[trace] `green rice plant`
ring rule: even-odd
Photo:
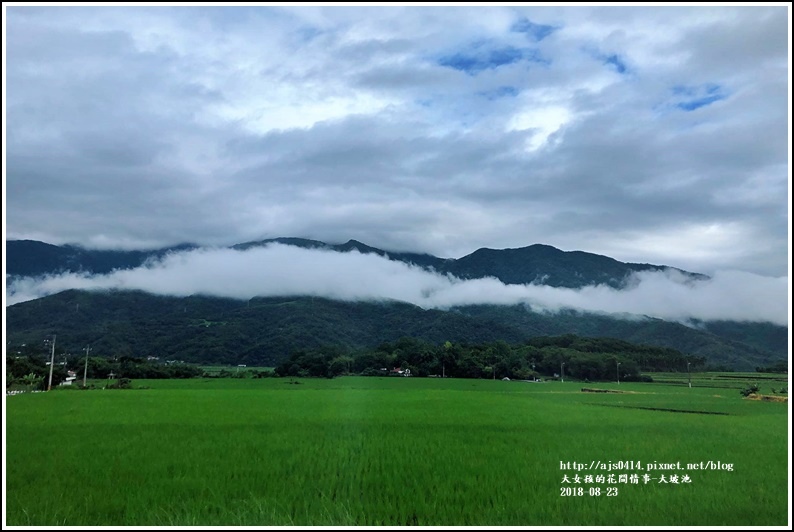
[[[7,399],[7,523],[16,526],[562,526],[781,526],[787,520],[787,410],[784,404],[743,401],[736,391],[642,383],[590,385],[623,393],[584,393],[581,383],[533,383],[480,380],[343,377],[334,379],[198,379],[134,381],[132,390],[87,390],[76,393],[24,394]],[[691,483],[659,483],[658,477],[669,470],[597,470],[590,467],[620,463],[701,465],[710,462],[732,467],[676,471],[690,476]],[[657,480],[632,484],[583,483],[584,474],[646,473]],[[581,487],[586,495],[561,495],[568,486]],[[607,487],[617,488],[615,496],[607,496]],[[589,470],[574,471],[574,463]]]

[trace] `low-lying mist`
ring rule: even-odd
[[[307,249],[274,243],[268,246],[243,250],[206,248],[174,253],[138,268],[97,275],[67,273],[43,277],[16,278],[7,283],[6,305],[11,305],[70,289],[93,290],[121,289],[140,290],[160,295],[185,296],[198,294],[239,299],[273,296],[308,295],[348,301],[369,300],[399,300],[423,307],[440,309],[471,304],[530,304],[533,309],[553,312],[563,308],[591,312],[625,313],[685,322],[690,319],[711,320],[764,321],[786,326],[788,322],[788,277],[771,278],[738,271],[718,271],[708,281],[686,282],[674,271],[638,273],[628,289],[617,290],[605,285],[587,286],[579,289],[557,288],[540,285],[507,285],[494,278],[464,280],[432,272],[373,254]]]

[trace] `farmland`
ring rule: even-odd
[[[20,526],[321,525],[575,526],[579,525],[718,526],[782,526],[788,522],[788,404],[743,400],[738,392],[749,380],[694,374],[692,389],[679,374],[658,375],[656,383],[521,382],[478,379],[431,379],[378,377],[230,379],[135,380],[133,390],[65,390],[7,398],[7,524]],[[640,462],[643,469],[581,472],[561,468],[561,464],[617,463]],[[649,482],[642,479],[647,464],[710,463],[720,469],[648,472]],[[618,393],[582,393],[582,386],[622,391]],[[639,474],[638,482],[619,482],[617,474]],[[762,385],[762,392],[786,386],[772,380]],[[584,483],[587,475],[604,475],[604,481]],[[690,481],[669,482],[673,473]],[[605,481],[613,473],[616,483]]]

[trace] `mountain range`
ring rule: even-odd
[[[351,239],[343,244],[329,244],[321,241],[299,238],[274,238],[234,245],[230,249],[244,250],[276,243],[308,249],[320,249],[339,252],[357,251],[364,254],[372,254],[464,279],[494,277],[507,284],[540,284],[553,287],[578,288],[589,285],[603,284],[616,288],[625,288],[632,273],[651,271],[673,270],[693,281],[709,279],[706,275],[689,272],[668,266],[621,262],[609,257],[580,251],[565,252],[549,245],[537,244],[525,247],[499,250],[482,248],[459,259],[441,258],[428,254],[385,251]],[[37,276],[67,272],[95,274],[105,274],[117,269],[129,269],[143,266],[147,261],[160,259],[170,253],[199,248],[193,243],[147,251],[91,250],[72,245],[58,246],[30,240],[12,240],[6,242],[7,274],[11,276]]]
[[[160,355],[187,361],[275,365],[295,350],[332,344],[352,348],[365,348],[407,336],[434,342],[480,342],[498,340],[520,342],[534,336],[569,334],[612,337],[627,341],[677,349],[687,354],[705,357],[714,366],[744,370],[788,359],[788,328],[768,323],[694,321],[688,325],[642,316],[621,316],[569,311],[547,314],[523,305],[463,305],[444,310],[425,309],[402,302],[344,302],[312,297],[259,297],[244,301],[196,295],[188,297],[158,296],[141,292],[114,290],[101,292],[70,290],[7,307],[7,341],[10,345],[35,344],[56,331],[63,347],[78,350],[90,343],[97,353],[115,354]],[[580,251],[567,252],[541,243],[517,249],[480,249],[459,259],[441,258],[429,254],[386,251],[352,240],[340,245],[299,238],[276,238],[230,246],[241,251],[274,243],[304,248],[377,255],[462,279],[496,278],[506,284],[533,284],[559,288],[578,288],[599,283],[619,290],[629,287],[635,273],[651,271],[676,271],[686,284],[707,280],[708,276],[666,266],[620,262],[609,257]],[[97,274],[135,268],[173,253],[198,248],[192,244],[146,251],[87,250],[78,246],[57,246],[30,240],[6,241],[7,286],[15,279],[71,272]]]

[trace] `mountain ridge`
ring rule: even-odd
[[[329,244],[321,241],[292,237],[279,237],[233,245],[223,248],[242,251],[275,243],[309,249],[321,249],[330,251],[370,253],[432,271],[465,279],[494,277],[507,284],[542,284],[553,287],[576,288],[596,284],[605,284],[617,289],[626,288],[633,273],[672,270],[678,272],[689,281],[705,280],[710,277],[700,273],[689,272],[672,266],[622,262],[607,256],[581,251],[564,251],[547,244],[533,244],[525,247],[500,249],[482,248],[457,259],[438,257],[424,253],[386,251],[352,239],[342,244]],[[31,240],[8,240],[6,244],[7,274],[11,276],[37,276],[67,272],[95,274],[109,273],[116,269],[130,269],[142,266],[149,260],[162,258],[168,253],[198,249],[196,244],[186,244],[147,251],[139,250],[116,251],[110,250],[91,250],[71,245],[59,246]]]
[[[787,327],[764,323],[758,325],[735,322],[701,322],[692,327],[673,322],[636,316],[608,315],[575,311],[535,312],[522,305],[466,305],[443,310],[425,310],[405,302],[334,301],[317,297],[255,298],[244,301],[195,295],[184,297],[146,296],[117,290],[91,291],[70,290],[7,307],[8,339],[25,343],[55,331],[70,330],[80,339],[93,343],[105,341],[108,348],[135,349],[145,335],[154,337],[146,349],[198,349],[212,357],[228,360],[238,355],[246,360],[264,362],[258,348],[282,358],[294,347],[319,347],[318,342],[338,343],[350,347],[368,346],[375,342],[395,340],[402,335],[419,337],[431,341],[462,340],[491,341],[495,339],[518,342],[533,336],[568,334],[612,337],[631,342],[674,348],[729,367],[748,369],[787,358]],[[617,289],[626,288],[636,272],[672,270],[679,272],[688,283],[696,283],[709,277],[666,266],[621,262],[609,257],[581,251],[563,251],[546,244],[499,250],[484,247],[458,259],[445,259],[426,254],[388,252],[352,239],[339,245],[289,236],[237,244],[228,248],[243,251],[276,243],[285,245],[339,252],[371,253],[462,279],[493,277],[507,284],[542,284],[554,287],[576,288],[601,283]],[[38,271],[40,275],[62,271],[105,273],[121,268],[138,267],[173,252],[198,248],[194,243],[148,251],[92,251],[72,246],[56,246],[34,241],[7,241],[7,284],[26,271]],[[194,316],[189,329],[178,312],[180,305],[185,311],[195,301],[200,301],[203,314]],[[70,312],[53,312],[70,298],[80,310],[81,320],[73,321]],[[262,302],[261,319],[252,321],[241,307]],[[151,316],[135,314],[138,304],[150,309]],[[164,315],[157,307],[155,302],[166,303],[170,310]],[[218,323],[224,323],[224,333],[216,337]],[[230,322],[222,316],[234,309]],[[96,309],[90,317],[86,309]]]

